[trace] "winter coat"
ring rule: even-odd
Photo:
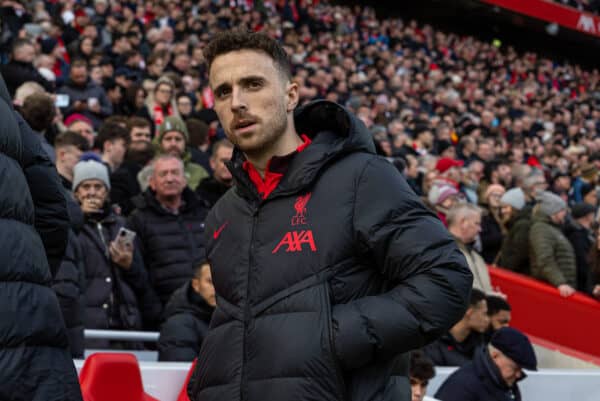
[[[342,107],[330,102],[322,101],[305,105],[296,116],[296,130],[310,137],[313,142],[301,152],[288,157],[288,167],[278,186],[264,201],[243,168],[244,157],[237,148],[229,165],[236,183],[235,189],[227,192],[212,209],[207,220],[207,249],[217,296],[217,306],[198,358],[200,362],[187,390],[192,400],[296,401],[305,400],[401,401],[410,399],[408,351],[424,346],[448,330],[465,312],[472,279],[464,258],[439,220],[423,205],[393,165],[375,154],[371,135],[362,123]]]
[[[576,262],[576,290],[586,293],[591,293],[593,289],[591,265],[590,262],[592,248],[595,243],[595,240],[593,232],[584,227],[576,221],[574,220],[565,226],[565,234],[572,246],[575,254]]]
[[[517,383],[510,387],[503,381],[499,370],[491,358],[487,347],[482,347],[477,350],[473,361],[463,366],[450,375],[437,391],[434,397],[442,401],[521,401],[521,396]]]
[[[117,237],[119,229],[125,225],[125,221],[107,208],[101,214],[89,214],[85,216],[85,223],[79,236],[85,259],[86,273],[86,285],[85,298],[86,302],[85,317],[85,328],[92,329],[139,330],[144,327],[144,319],[153,322],[158,321],[161,311],[158,301],[151,288],[148,279],[139,250],[135,248],[131,267],[127,270],[116,265],[110,258],[108,251],[109,244]],[[108,346],[108,342],[102,340],[86,341],[87,347],[104,348]]]
[[[493,264],[500,251],[503,238],[502,230],[499,224],[491,213],[489,212],[483,216],[481,227],[482,227],[480,235],[482,248],[481,255],[486,264]]]
[[[478,348],[484,345],[484,336],[479,333],[473,332],[462,342],[457,342],[451,334],[447,333],[437,340],[426,346],[423,350],[426,355],[431,359],[435,366],[462,366],[473,360],[475,352]]]
[[[189,187],[193,192],[197,188],[201,181],[209,177],[208,173],[202,166],[191,161],[191,157],[188,152],[184,159],[184,170],[186,178]]]
[[[190,189],[186,188],[182,195],[184,203],[177,216],[160,205],[151,189],[147,190],[132,200],[136,208],[129,217],[128,227],[137,233],[136,241],[140,248],[152,285],[164,306],[174,292],[193,277],[193,269],[206,258],[204,243],[204,222],[207,210]]]
[[[141,170],[143,166],[137,163],[129,161],[124,161],[120,167],[110,175],[111,188],[110,193],[111,202],[118,204],[121,209],[123,215],[128,215],[133,211],[134,207],[131,199],[141,193],[141,188],[137,179],[137,175]]]
[[[201,344],[208,331],[208,327],[214,308],[207,304],[201,296],[195,292],[189,282],[174,292],[163,313],[165,320],[161,327],[159,341],[158,340],[159,361],[179,361],[190,362],[198,356]]]
[[[547,282],[556,287],[562,284],[567,284],[574,288],[576,287],[576,263],[575,254],[572,246],[559,227],[551,222],[551,219],[538,210],[533,216],[533,222],[529,234],[529,241],[531,270],[533,277]]]
[[[55,89],[53,83],[45,79],[31,63],[26,63],[12,60],[7,64],[0,66],[1,71],[11,97],[13,99],[17,89],[26,82],[35,82],[39,84],[48,92],[52,93]]]
[[[63,86],[58,89],[57,94],[64,94],[69,96],[69,103],[67,107],[61,108],[61,111],[65,118],[72,114],[77,113],[81,114],[89,118],[93,122],[94,129],[98,129],[102,123],[104,118],[110,116],[113,112],[112,104],[108,98],[104,89],[90,80],[83,86],[76,85],[70,78]],[[73,109],[74,103],[77,101],[81,101],[87,104],[89,98],[94,98],[98,99],[101,110],[98,114],[88,109],[81,111],[77,111]]]
[[[522,274],[530,274],[529,241],[529,233],[531,225],[531,209],[519,211],[514,217],[512,217],[506,225],[508,232],[504,238],[501,249],[500,257],[498,262],[498,266]]]
[[[465,244],[457,239],[458,247],[465,257],[468,265],[473,275],[473,287],[490,295],[493,291],[488,268],[486,263],[480,255],[473,249],[472,245]]]
[[[0,76],[0,113],[2,117],[0,128],[0,399],[4,401],[20,400],[37,401],[70,401],[81,400],[77,375],[68,347],[68,339],[56,296],[50,287],[52,278],[46,254],[55,258],[57,267],[64,253],[69,223],[65,199],[61,192],[60,183],[57,173],[41,146],[39,139],[14,111],[4,82]],[[40,237],[53,233],[57,238],[48,238],[44,243]]]
[[[208,177],[200,182],[200,183],[196,190],[196,193],[200,199],[204,200],[208,205],[210,207],[214,206],[217,202],[231,187],[224,184],[218,181],[213,177]]]

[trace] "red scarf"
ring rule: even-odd
[[[154,122],[156,126],[157,127],[161,125],[164,121],[165,117],[163,109],[160,105],[156,104],[153,109],[154,115]],[[170,104],[167,108],[167,116],[171,116],[173,114],[171,105]]]

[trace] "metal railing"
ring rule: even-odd
[[[157,342],[159,338],[159,332],[140,331],[102,330],[86,329],[84,332],[84,338],[87,340],[98,339],[120,341],[129,341],[134,342],[138,341],[147,342]]]

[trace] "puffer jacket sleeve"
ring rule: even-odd
[[[159,361],[172,361],[189,362],[197,357],[200,350],[200,345],[207,329],[201,331],[197,322],[191,314],[179,313],[168,318],[162,325],[158,343]]]
[[[424,346],[443,334],[462,317],[467,307],[472,281],[472,275],[462,254],[439,219],[432,215],[410,189],[407,183],[391,164],[379,157],[369,161],[358,178],[353,218],[355,237],[359,250],[388,281],[390,290],[382,295],[364,297],[345,304],[334,305],[333,312],[334,346],[338,358],[345,369],[359,368],[376,359],[387,359],[404,352]]]
[[[552,232],[552,227],[543,223],[534,223],[529,234],[529,242],[531,249],[531,258],[536,270],[534,274],[555,286],[567,283],[566,279],[558,266],[557,261],[554,255],[554,248],[555,238]]]
[[[18,122],[23,144],[23,168],[31,193],[35,208],[35,227],[43,242],[52,276],[54,276],[65,252],[70,223],[67,209],[67,205],[58,174],[55,167],[42,147],[40,140],[20,115],[15,113]]]

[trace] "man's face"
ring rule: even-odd
[[[511,311],[505,310],[500,310],[495,314],[490,317],[490,323],[491,327],[494,331],[498,330],[503,327],[508,327],[511,319]]]
[[[509,165],[504,164],[500,164],[502,165],[499,165],[497,170],[499,179],[500,179],[503,184],[507,186],[511,184],[512,180],[512,171]]]
[[[28,44],[21,47],[16,53],[16,57],[17,61],[20,61],[26,63],[33,63],[33,62],[35,58],[35,48],[31,45]]]
[[[163,106],[169,104],[171,100],[171,98],[173,94],[173,89],[170,85],[166,84],[161,84],[156,88],[155,93],[155,99],[158,104]]]
[[[171,155],[180,158],[184,155],[185,151],[185,138],[183,134],[177,131],[172,131],[165,133],[161,141],[161,148],[163,152]]]
[[[291,122],[291,114],[298,101],[298,88],[296,84],[288,82],[284,79],[271,58],[264,53],[250,50],[241,50],[227,53],[217,57],[213,62],[210,69],[210,85],[215,95],[215,110],[229,140],[251,157],[260,157],[271,154],[276,150],[280,140]]]
[[[80,149],[72,145],[68,145],[58,150],[57,155],[58,153],[58,158],[62,164],[65,169],[72,174],[73,174],[74,167],[77,163],[81,157],[83,153]]]
[[[142,150],[146,148],[145,143],[151,143],[151,129],[148,125],[148,127],[132,127],[130,133],[130,141],[129,148],[133,150]]]
[[[492,352],[492,358],[494,362],[497,366],[503,379],[510,388],[523,376],[523,374],[521,367],[511,359],[506,356],[498,351]]]
[[[473,242],[481,231],[481,217],[480,213],[470,213],[463,219],[461,227],[462,231],[463,239],[465,243],[469,243]]]
[[[473,306],[469,307],[468,311],[469,315],[468,323],[470,328],[475,331],[479,333],[484,333],[487,329],[489,325],[490,320],[487,314],[487,303],[485,300],[481,300],[480,302]]]
[[[112,141],[106,142],[105,147],[105,151],[108,153],[111,160],[114,164],[118,166],[123,162],[127,148],[125,140],[119,138]]]
[[[187,184],[184,174],[182,162],[180,160],[173,158],[157,160],[154,167],[154,170],[149,182],[150,188],[160,197],[171,197],[180,196]]]
[[[87,68],[88,67],[79,65],[71,68],[71,72],[70,76],[73,81],[74,82],[79,85],[82,85],[86,83],[88,78],[88,73]]]
[[[493,159],[494,155],[492,145],[491,147],[489,143],[483,143],[479,144],[478,151],[478,155],[481,159],[485,161],[489,161]]]
[[[185,116],[189,115],[192,111],[192,103],[190,98],[186,96],[183,96],[178,98],[176,103],[177,107],[178,110],[180,114]]]
[[[95,138],[94,132],[92,126],[86,122],[81,120],[73,123],[69,126],[69,130],[77,133],[83,137],[87,140],[91,149],[93,147]]]
[[[567,214],[567,210],[565,209],[563,209],[551,216],[551,218],[555,224],[559,224],[559,225],[564,223]]]
[[[108,193],[107,189],[102,181],[95,179],[89,179],[81,182],[74,193],[75,197],[81,206],[83,213],[89,213],[101,210],[108,197]]]
[[[200,269],[200,273],[195,276],[192,280],[192,287],[196,293],[200,295],[209,305],[215,307],[216,305],[216,296],[211,274],[210,267],[208,264],[204,264]]]
[[[412,396],[411,401],[421,401],[425,398],[428,383],[419,379],[414,377],[410,377],[411,391]]]
[[[210,165],[213,170],[213,175],[216,180],[222,183],[227,185],[231,185],[232,181],[232,177],[231,173],[225,164],[225,162],[231,160],[233,152],[233,148],[229,148],[224,146],[220,146],[215,154],[213,154],[210,160]]]

